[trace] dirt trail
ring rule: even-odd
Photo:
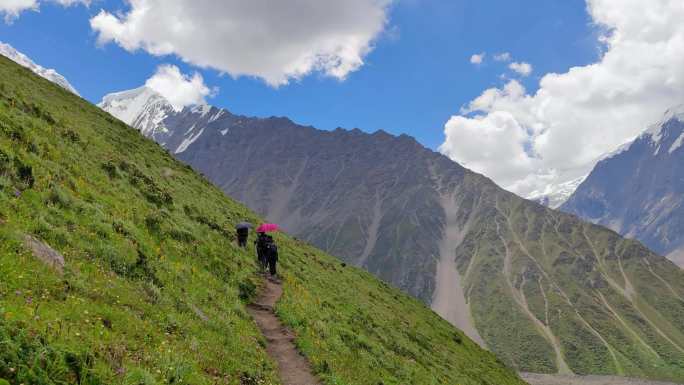
[[[282,285],[269,279],[266,283],[259,297],[255,303],[248,306],[248,310],[257,324],[267,341],[266,350],[270,357],[278,363],[279,376],[283,385],[320,385],[319,380],[313,375],[309,362],[298,351],[293,343],[294,335],[281,324],[274,312],[274,306],[282,295]]]

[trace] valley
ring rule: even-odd
[[[571,376],[549,375],[539,374],[523,373],[522,378],[531,385],[677,385],[677,384],[669,382],[652,381],[640,379],[611,376]]]

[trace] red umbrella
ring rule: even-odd
[[[279,226],[276,224],[268,223],[264,223],[259,226],[256,230],[256,232],[264,232],[262,233],[271,232],[275,232],[279,230]]]

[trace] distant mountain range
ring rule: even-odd
[[[32,60],[22,53],[18,51],[8,44],[0,42],[0,54],[29,69],[38,75],[57,84],[75,94],[79,95],[75,88],[67,81],[65,77],[60,74],[53,69],[47,69],[33,62]]]
[[[586,179],[560,208],[564,211],[575,214],[592,222],[606,226],[627,237],[637,239],[658,253],[665,255],[684,268],[684,104],[667,111],[662,120],[648,129],[634,141],[623,146],[600,161]]]
[[[623,239],[612,231],[521,198],[498,187],[493,182],[424,147],[408,136],[393,136],[381,131],[370,134],[357,130],[322,131],[296,124],[286,118],[250,118],[209,106],[187,107],[177,112],[153,90],[142,88],[106,96],[99,106],[137,128],[209,178],[224,191],[272,221],[280,223],[290,233],[371,272],[431,305],[435,310],[517,370],[543,373],[616,374],[684,381],[684,272],[637,242]]]

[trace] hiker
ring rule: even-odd
[[[239,228],[235,231],[237,232],[237,236],[238,246],[244,248],[246,247],[248,238],[249,230],[248,228]]]
[[[268,241],[268,237],[265,232],[257,232],[257,238],[254,243],[255,243],[256,252],[258,261],[260,266],[261,266],[262,270],[266,269],[268,263],[266,257],[266,245]]]
[[[247,246],[247,241],[249,233],[249,229],[252,225],[250,223],[246,222],[242,222],[238,224],[235,227],[237,235],[238,246],[244,248]]]
[[[269,272],[272,277],[276,277],[276,266],[278,258],[278,251],[275,242],[271,236],[267,235],[267,241],[265,245],[265,256],[268,267]]]
[[[265,223],[256,228],[257,234],[259,234],[255,243],[256,245],[258,259],[261,265],[264,270],[268,269],[273,278],[276,274],[276,266],[278,255],[277,247],[272,237],[266,233],[278,231],[280,227],[276,224],[269,223]]]

